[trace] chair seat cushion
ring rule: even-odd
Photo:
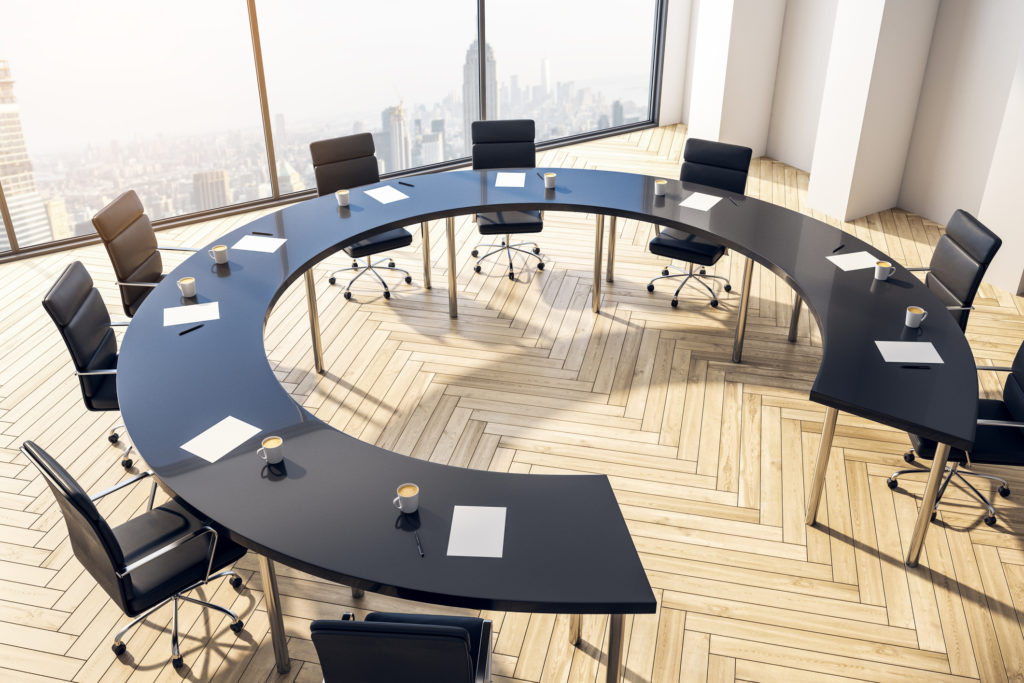
[[[469,617],[400,613],[391,613],[373,612],[366,615],[364,622],[377,622],[432,625],[462,628],[469,634],[470,644],[470,655],[473,662],[477,663],[480,650],[484,619]]]
[[[115,411],[119,410],[119,406],[116,388],[116,375],[110,375],[101,377],[102,380],[94,391],[92,396],[85,397],[86,406],[89,410],[98,411]]]
[[[412,234],[404,228],[396,228],[357,242],[344,248],[345,252],[352,258],[360,258],[404,247],[412,243]]]
[[[659,233],[649,244],[649,249],[653,254],[704,266],[714,265],[725,253],[725,246],[704,240],[690,233],[672,228],[663,228]]]
[[[539,211],[518,211],[512,210],[477,214],[478,229],[480,234],[487,235],[533,233],[540,232],[544,226]]]
[[[970,455],[970,462],[978,464],[1009,465],[1024,465],[1024,432],[1020,429],[1005,427],[979,426],[976,431],[975,443]],[[978,419],[1016,421],[1002,401],[981,399],[978,408]],[[936,441],[911,434],[910,438],[916,455],[924,459],[932,459],[935,453]],[[948,461],[964,463],[968,460],[963,450],[951,448]]]
[[[209,560],[208,551],[211,539],[211,534],[204,534],[138,568],[129,574],[132,590],[128,596],[127,615],[134,616],[205,577]],[[136,561],[174,540],[201,528],[204,524],[173,500],[115,527],[112,531],[122,549],[126,564]],[[226,532],[219,532],[211,574],[241,558],[247,550],[229,539]]]

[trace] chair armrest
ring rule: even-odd
[[[957,310],[962,311],[966,310],[971,311],[975,310],[973,306],[945,306],[946,310],[951,310],[955,311]]]
[[[114,375],[118,374],[116,369],[102,369],[104,370],[84,371],[75,371],[76,376],[91,376]]]
[[[168,543],[149,554],[127,565],[117,572],[118,578],[122,578],[135,570],[196,538],[205,534],[212,534],[209,552],[209,557],[206,580],[208,580],[212,567],[218,535],[215,529],[209,526],[204,526],[180,537]]]
[[[913,267],[905,269],[911,272],[916,272],[929,271],[932,269],[929,267]]]
[[[491,679],[492,627],[492,620],[483,620],[480,636],[480,650],[475,675],[475,683],[489,683]]]
[[[198,252],[198,249],[194,248],[180,247],[158,246],[157,245],[157,249],[161,251],[174,251],[194,253]]]
[[[111,327],[127,327],[130,323],[130,321],[113,321],[109,323]]]
[[[978,426],[1000,427],[1009,427],[1024,428],[1024,422],[1018,422],[998,420],[980,419],[976,422]]]
[[[977,370],[983,370],[997,372],[1013,372],[1014,369],[1012,367],[1000,366],[977,366]]]
[[[90,497],[93,502],[97,501],[104,497],[121,489],[125,488],[153,475],[154,474],[152,470],[148,470],[140,474],[116,485],[106,489]]]
[[[158,283],[142,282],[128,282],[116,281],[116,285],[124,287],[132,287],[130,286],[149,288],[156,288]]]

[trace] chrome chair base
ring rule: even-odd
[[[179,600],[190,602],[211,609],[218,611],[230,617],[233,621],[229,626],[233,632],[240,633],[245,623],[233,611],[213,603],[189,597],[184,594],[216,578],[231,576],[230,583],[236,589],[242,585],[242,579],[232,570],[223,570],[182,590],[135,617],[131,622],[116,634],[111,649],[118,657],[126,651],[126,644],[122,641],[126,633],[169,602],[173,603],[171,641],[172,651],[172,665],[176,670],[183,665],[183,659],[180,653],[179,644],[178,613],[178,604]]]
[[[727,277],[707,274],[703,267],[695,273],[695,264],[690,263],[686,271],[669,264],[663,270],[661,276],[651,279],[647,287],[648,292],[654,292],[654,283],[659,280],[666,279],[683,278],[674,293],[671,303],[672,307],[677,307],[679,293],[691,280],[700,285],[708,292],[711,298],[710,306],[717,307],[719,303],[716,291],[704,280],[721,280],[725,283],[723,288],[725,292],[730,292],[732,288]],[[680,271],[674,274],[670,273],[670,269]]]
[[[336,282],[336,275],[343,272],[356,271],[355,276],[351,278],[345,288],[344,298],[351,299],[350,289],[353,283],[366,273],[372,273],[379,281],[383,288],[385,298],[389,299],[391,295],[388,285],[378,271],[384,269],[376,267],[387,261],[387,271],[403,273],[405,282],[410,285],[412,281],[410,273],[403,269],[396,267],[395,263],[389,256],[373,262],[367,256],[365,265],[360,265],[357,259],[353,259],[351,267],[336,269],[329,274],[329,283],[333,286]]]
[[[495,254],[506,253],[508,260],[508,279],[515,279],[513,252],[517,252],[538,260],[537,268],[542,271],[546,265],[540,253],[540,247],[536,242],[510,243],[510,235],[506,235],[505,240],[500,244],[479,244],[472,250],[471,255],[478,258],[473,272],[480,273],[482,269],[481,262]],[[480,247],[493,249],[482,256],[479,256]],[[521,247],[533,247],[528,250]]]
[[[110,444],[115,445],[121,443],[122,438],[118,431],[126,429],[123,423],[118,423],[111,427],[107,434],[107,439]],[[123,468],[127,470],[131,468],[133,464],[133,460],[129,457],[134,448],[133,444],[129,444],[127,448],[123,449],[121,453],[121,464]]]
[[[960,463],[953,462],[946,465],[945,469],[946,475],[939,489],[934,506],[931,512],[932,521],[936,517],[938,505],[946,489],[955,477],[959,486],[981,503],[986,508],[987,514],[983,519],[986,525],[994,526],[996,522],[996,512],[990,500],[968,481],[966,477],[975,477],[996,482],[1000,485],[998,491],[1000,496],[1007,497],[1011,494],[1007,481],[997,476],[959,470]],[[887,480],[887,484],[891,490],[897,488],[899,476],[911,474],[928,474],[928,469],[905,469],[894,472]],[[907,462],[914,462],[914,451],[910,450],[903,456]]]

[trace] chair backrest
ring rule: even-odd
[[[76,371],[81,372],[115,368],[117,360],[117,342],[106,307],[88,272],[81,262],[76,261],[68,265],[43,299],[43,306],[57,327],[71,355]],[[92,400],[107,377],[103,376],[79,376],[80,384],[86,406],[94,410]]]
[[[1011,366],[1013,369],[1005,381],[1003,395],[1003,400],[1014,421],[1024,422],[1024,343],[1022,343]]]
[[[528,119],[511,120],[475,121],[471,123],[472,149],[472,168],[477,169],[504,168],[532,168],[536,166],[535,129],[535,121]]]
[[[380,180],[373,139],[371,133],[360,133],[352,135],[312,142],[310,146],[310,150],[319,196],[330,194],[338,190],[376,183]]]
[[[125,565],[121,548],[110,527],[82,488],[55,459],[33,442],[28,441],[23,444],[22,450],[41,473],[57,501],[62,513],[75,557],[121,609],[126,610],[128,585],[127,580],[119,579],[116,573]]]
[[[694,138],[689,138],[686,142],[683,155],[684,161],[681,168],[680,180],[705,185],[719,189],[740,194],[744,193],[752,152],[750,148],[731,144]]]
[[[122,282],[143,282],[155,283],[160,281],[163,267],[151,221],[144,211],[141,201],[134,190],[128,190],[115,199],[97,213],[91,221],[104,244],[118,280]],[[125,315],[132,316],[150,291],[149,287],[130,286],[119,288]]]
[[[936,245],[926,279],[927,286],[948,306],[971,307],[983,277],[1001,244],[1001,239],[970,214],[962,210],[956,210],[949,221],[945,232]],[[962,329],[966,328],[970,310],[951,310],[950,312],[960,325]]]
[[[389,683],[393,681],[444,681],[448,683],[472,683],[474,676],[473,664],[470,653],[470,635],[465,629],[452,626],[362,621],[319,620],[312,623],[311,632],[326,683],[350,681]]]

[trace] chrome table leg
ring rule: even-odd
[[[809,496],[805,521],[806,525],[814,525],[825,483],[825,479],[839,410],[832,407],[827,407],[817,456]]]
[[[796,342],[797,338],[797,331],[800,314],[803,301],[801,296],[798,294],[794,294],[794,300],[789,327],[788,338],[788,342]]]
[[[569,643],[574,646],[579,645],[581,634],[581,614],[573,614],[568,616],[570,616],[569,639]]]
[[[931,519],[931,515],[933,511],[945,470],[951,446],[940,442],[936,448],[921,504],[919,514],[910,543],[905,563],[910,567],[917,566]]]
[[[317,373],[324,374],[323,352],[319,322],[314,278],[312,270],[308,270],[304,273],[310,328],[312,339],[315,369]]]
[[[424,279],[424,285],[425,289],[431,289],[431,268],[430,245],[429,223],[425,221],[421,223],[421,237],[423,261]]]
[[[597,214],[595,221],[595,247],[593,271],[593,312],[597,314],[600,310],[601,286],[601,265],[603,241],[604,215]]]
[[[620,683],[622,676],[624,631],[623,614],[611,614],[609,622],[608,657],[607,677],[606,678],[607,683]]]
[[[606,281],[610,283],[614,282],[614,267],[615,251],[617,239],[617,217],[611,216],[609,220],[607,266]]]
[[[458,318],[458,313],[457,294],[456,287],[455,238],[454,217],[450,216],[446,218],[446,229],[448,260],[449,313],[451,318]]]
[[[272,643],[278,672],[284,674],[290,670],[290,659],[284,629],[275,569],[272,561],[264,555],[258,555],[259,565],[270,627]]]
[[[745,328],[748,312],[750,292],[752,280],[753,265],[753,261],[748,257],[744,270],[743,279],[740,311],[739,309],[732,357],[732,361],[736,363],[740,363],[742,358],[742,352],[745,332]]]

